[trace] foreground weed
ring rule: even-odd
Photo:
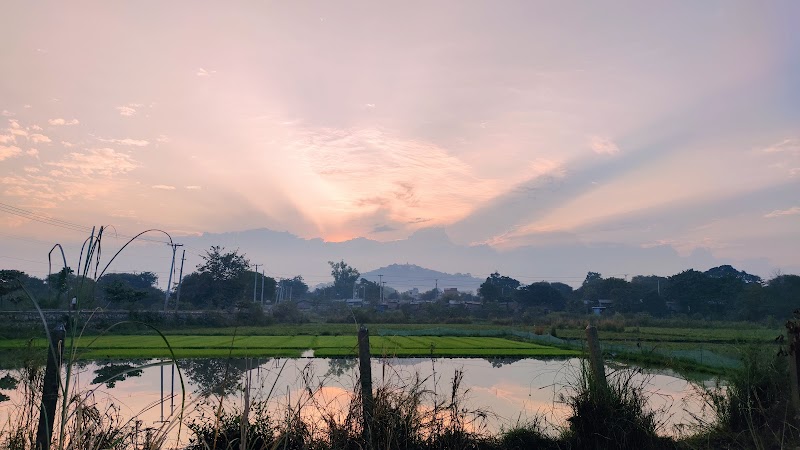
[[[561,397],[561,401],[567,404],[571,410],[571,416],[567,419],[568,427],[561,439],[572,448],[589,449],[666,449],[675,447],[674,441],[659,436],[657,432],[663,428],[662,415],[663,411],[654,411],[648,408],[648,396],[645,391],[646,381],[636,381],[636,375],[642,374],[640,370],[632,369],[618,370],[610,375],[607,383],[597,382],[586,364],[582,364],[579,376],[572,388],[573,394]]]
[[[695,434],[687,438],[686,443],[695,448],[705,448],[711,446],[722,448],[750,448],[757,449],[790,448],[800,443],[800,434],[796,425],[791,422],[796,413],[791,405],[788,366],[785,356],[766,352],[761,349],[753,347],[745,350],[743,357],[743,367],[731,375],[725,384],[718,380],[715,386],[699,390],[699,394],[711,418],[696,417]]]
[[[47,351],[54,364],[49,375],[43,376],[41,368],[25,363],[19,378],[22,382],[22,403],[15,408],[15,422],[9,420],[0,431],[0,444],[9,449],[20,450],[55,448],[61,450],[123,449],[136,446],[136,417],[124,421],[113,405],[103,409],[94,400],[93,389],[84,390],[75,380],[75,370],[79,355],[79,342],[91,317],[84,323],[79,323],[79,309],[94,304],[94,290],[98,280],[126,247],[149,230],[135,236],[122,246],[100,270],[102,245],[105,228],[101,227],[85,240],[78,259],[77,273],[69,267],[62,247],[56,243],[48,254],[51,270],[53,253],[59,250],[63,267],[54,279],[54,291],[46,304],[59,306],[63,298],[72,296],[69,314],[58,324],[49,324],[38,300],[20,283],[20,287],[39,314],[49,345]],[[165,441],[167,435],[176,429],[179,437],[185,400],[183,378],[178,369],[181,388],[181,407],[178,413],[160,426],[154,433],[148,434],[145,448],[159,448]],[[51,389],[42,382],[47,378],[58,380],[54,391],[42,392]],[[51,329],[67,333],[63,340],[52,340]],[[163,334],[151,327],[160,336],[175,363],[174,354]],[[55,404],[57,413],[47,416],[43,415]],[[44,398],[52,403],[46,408]],[[111,325],[103,334],[115,326]]]

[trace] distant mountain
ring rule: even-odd
[[[429,269],[412,264],[391,264],[381,268],[362,273],[362,277],[370,281],[378,282],[382,279],[387,285],[401,292],[417,288],[421,292],[429,291],[438,285],[439,290],[447,288],[456,288],[462,292],[477,292],[478,287],[485,279],[474,277],[468,273],[464,274],[460,273],[452,274]]]
[[[327,242],[318,238],[306,239],[287,232],[261,229],[177,237],[175,241],[185,245],[177,255],[176,264],[186,250],[184,275],[194,271],[208,248],[218,244],[229,250],[238,250],[268,275],[277,278],[288,278],[301,275],[309,286],[332,282],[328,261],[344,261],[377,282],[377,274],[383,274],[388,286],[401,290],[416,288],[425,291],[432,289],[439,279],[439,288],[455,287],[463,291],[475,290],[489,274],[496,271],[526,284],[542,280],[563,282],[578,287],[589,271],[600,272],[604,277],[651,274],[669,276],[690,268],[703,271],[730,263],[748,274],[769,275],[774,268],[765,259],[735,260],[717,258],[708,249],[697,249],[687,255],[681,255],[672,246],[664,245],[643,247],[618,244],[588,244],[560,239],[509,249],[494,248],[488,245],[467,245],[454,243],[443,228],[432,228],[419,230],[405,239],[384,242],[363,238],[340,242]],[[125,272],[153,271],[159,276],[159,286],[163,288],[167,283],[172,254],[168,246],[146,242],[128,247],[111,267],[110,271]],[[47,275],[47,255],[53,243],[20,241],[8,239],[2,242],[3,255],[14,255],[13,266],[41,278]],[[82,240],[65,244],[68,257],[79,254]],[[784,273],[799,273],[798,267],[782,267]],[[731,270],[717,269],[711,272],[726,274]],[[397,265],[397,261],[407,261],[414,264]]]
[[[196,252],[212,245],[222,245],[229,249],[241,249],[253,263],[259,263],[271,277],[289,277],[301,274],[309,286],[332,282],[328,261],[344,261],[366,275],[383,274],[388,286],[402,290],[416,287],[422,291],[431,290],[439,278],[439,288],[456,287],[462,290],[476,290],[485,277],[495,271],[517,279],[524,284],[540,281],[560,281],[578,287],[589,271],[600,272],[604,277],[643,274],[673,275],[689,268],[704,270],[730,262],[715,258],[708,249],[697,249],[688,256],[681,256],[670,246],[639,247],[616,244],[583,244],[578,242],[542,244],[502,250],[486,245],[462,245],[454,243],[443,228],[420,229],[405,239],[384,242],[363,238],[340,242],[327,242],[321,239],[305,239],[292,234],[262,228],[237,232],[207,233],[200,236],[183,238],[183,242]],[[769,273],[770,268],[765,260],[735,261],[737,267],[743,267],[750,273]],[[396,261],[406,261],[418,265],[418,269],[409,268],[383,273],[390,267],[397,266]],[[194,257],[188,268],[200,262]]]

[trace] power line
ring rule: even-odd
[[[0,211],[38,222],[65,229],[86,233],[91,232],[91,228],[82,225],[76,224],[51,217],[29,211],[6,204],[0,202]]]
[[[0,202],[0,211],[41,223],[73,231],[85,233],[91,233],[93,228],[83,225],[77,224],[20,208]],[[132,239],[134,236],[117,233],[112,226],[113,232],[108,231],[108,236],[117,239]],[[141,236],[137,240],[163,244],[170,244],[170,242]],[[105,230],[109,230],[109,227],[104,227]]]
[[[37,261],[26,259],[8,256],[0,255],[0,258],[3,258],[16,260],[34,263],[41,264],[48,264],[44,261]]]

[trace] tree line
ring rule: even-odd
[[[485,302],[514,302],[522,307],[554,311],[587,312],[594,306],[598,312],[604,308],[621,313],[647,313],[654,316],[663,316],[676,313],[709,319],[744,320],[761,320],[771,316],[780,319],[790,316],[793,310],[800,305],[800,275],[777,274],[767,282],[759,277],[736,269],[729,265],[722,265],[703,272],[692,269],[667,277],[651,275],[636,275],[630,280],[614,277],[605,278],[598,272],[589,272],[579,288],[575,289],[563,283],[551,283],[544,281],[523,285],[518,280],[493,272],[480,286],[478,293]]]
[[[70,298],[81,298],[81,308],[104,307],[115,309],[162,309],[166,302],[168,309],[248,309],[265,302],[309,300],[317,303],[355,298],[376,306],[382,300],[411,300],[411,296],[363,278],[358,270],[343,261],[329,261],[333,283],[311,291],[301,276],[278,280],[252,270],[250,260],[238,250],[228,251],[219,246],[212,246],[203,256],[195,271],[170,287],[169,295],[156,287],[158,276],[152,272],[130,273],[109,273],[96,280],[76,276],[68,266],[42,279],[14,270],[0,270],[0,309],[26,309],[33,306],[25,300],[33,296],[43,308],[68,308]],[[800,276],[779,274],[767,281],[724,264],[703,272],[690,269],[671,276],[637,275],[630,280],[589,272],[581,285],[576,289],[564,283],[541,281],[526,285],[515,279],[496,272],[489,275],[479,287],[477,294],[430,291],[421,293],[415,300],[425,300],[444,305],[480,305],[487,310],[523,310],[533,314],[562,311],[578,314],[590,313],[592,307],[622,313],[647,313],[654,316],[682,314],[710,319],[760,320],[770,316],[780,319],[789,316],[800,300]]]

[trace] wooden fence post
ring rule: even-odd
[[[605,374],[603,358],[596,327],[589,325],[586,329],[586,335],[589,352],[589,357],[590,367],[594,381],[598,383],[603,388],[607,387],[607,382]]]
[[[371,368],[371,361],[368,329],[362,325],[359,330],[358,335],[360,383],[361,387],[363,423],[363,436],[368,450],[373,448],[372,434],[374,407],[374,402],[372,389]]]
[[[790,320],[786,325],[789,344],[788,349],[789,366],[792,401],[795,411],[795,418],[796,422],[800,422],[800,333],[800,323]]]
[[[38,450],[49,450],[51,441],[56,407],[59,395],[60,376],[61,366],[63,358],[63,345],[65,337],[65,326],[59,323],[50,333],[50,343],[48,351],[47,364],[44,378],[35,449]]]

